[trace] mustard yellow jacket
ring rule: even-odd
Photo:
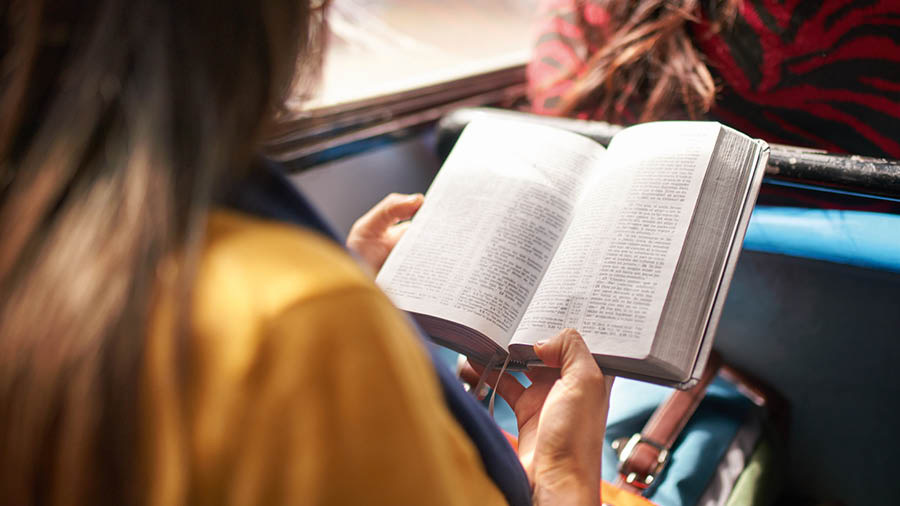
[[[486,474],[473,445],[445,407],[432,366],[407,322],[372,282],[342,250],[313,233],[228,212],[212,213],[188,308],[178,307],[177,297],[162,293],[157,302],[149,338],[142,388],[142,460],[152,505],[204,504],[420,504],[424,505],[503,504],[504,498]],[[176,339],[176,316],[181,308],[189,314],[186,338]]]

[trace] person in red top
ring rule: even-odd
[[[528,71],[529,89],[533,112],[603,120],[623,124],[660,119],[714,119],[771,142],[867,156],[900,158],[900,2],[890,0],[805,2],[797,0],[643,0],[631,2],[604,0],[544,0],[541,7],[540,33]]]

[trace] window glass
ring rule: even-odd
[[[312,99],[303,104],[303,110],[317,109],[384,96],[523,64],[528,60],[531,43],[532,24],[537,0],[333,0],[328,15],[330,35],[321,84]]]

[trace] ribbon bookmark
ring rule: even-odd
[[[495,354],[488,362],[479,378],[477,384],[470,392],[474,395],[476,399],[481,400],[479,393],[487,386],[487,377],[491,371],[495,370],[500,361],[503,357],[499,354]],[[493,417],[495,397],[499,382],[506,370],[510,361],[510,357],[507,353],[504,360],[497,379],[494,385],[488,407],[489,413]],[[458,370],[460,369],[464,359],[460,358],[458,362]]]
[[[492,418],[494,414],[494,405],[495,399],[497,392],[497,388],[507,368],[510,361],[510,357],[511,356],[507,355],[504,362],[494,386],[489,403],[489,412]]]
[[[480,393],[485,387],[487,383],[487,375],[498,365],[502,355],[494,354],[485,366],[476,385],[471,391],[473,396],[480,401],[481,399]]]

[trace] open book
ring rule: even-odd
[[[579,330],[604,372],[686,388],[701,375],[768,157],[768,145],[715,122],[654,122],[630,127],[617,134],[607,149],[585,137],[561,129],[517,121],[476,119],[466,127],[426,195],[424,204],[378,274],[377,281],[398,307],[411,313],[431,338],[484,364],[508,357],[513,368],[541,365],[531,346],[569,327]]]

